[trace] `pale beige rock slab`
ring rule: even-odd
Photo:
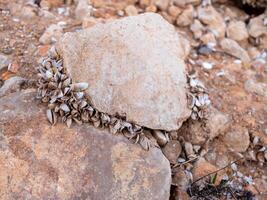
[[[68,33],[63,36],[57,45],[57,49],[64,60],[64,65],[75,82],[89,82],[89,87],[87,91],[94,107],[103,112],[113,115],[117,113],[122,116],[126,116],[127,120],[152,129],[175,130],[179,128],[182,122],[190,116],[190,111],[187,107],[185,64],[183,60],[188,52],[188,42],[181,38],[172,26],[159,15],[151,13],[128,17],[103,24],[98,24],[88,29],[75,33]]]

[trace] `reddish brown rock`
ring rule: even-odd
[[[183,125],[179,131],[182,135],[183,134],[187,141],[189,141],[193,144],[198,145],[203,145],[206,141],[211,140],[223,133],[226,128],[228,128],[230,119],[228,115],[219,111],[216,108],[212,107],[210,109],[210,113],[206,121],[205,128],[203,127],[203,123],[202,123],[198,121],[191,121],[190,123],[186,123],[184,126]]]
[[[219,169],[218,168],[205,160],[204,158],[200,158],[194,165],[193,171],[193,175],[194,181],[195,181],[211,173],[212,173]],[[224,172],[218,172],[218,175],[215,184],[219,184],[222,177],[222,173]],[[207,178],[203,178],[203,182],[205,179]],[[211,177],[207,177],[208,179]],[[212,174],[213,176],[215,175],[213,174]]]
[[[44,107],[36,102],[35,97],[35,91],[31,90],[27,90],[19,93],[13,93],[0,99],[0,186],[1,188],[0,193],[1,199],[106,199],[110,200],[149,199],[167,200],[169,197],[171,175],[168,161],[163,155],[159,149],[153,148],[149,151],[145,151],[137,145],[131,144],[128,140],[121,136],[113,136],[105,130],[98,130],[88,125],[74,126],[70,129],[63,124],[59,123],[55,126],[50,126],[45,116]]]
[[[177,162],[177,158],[180,156],[182,149],[180,142],[176,140],[171,140],[171,141],[167,143],[167,144],[162,150],[164,154],[170,162],[175,164]]]
[[[232,130],[226,133],[223,138],[224,143],[232,150],[233,150],[237,152],[244,152],[248,149],[250,142],[250,138],[249,134],[248,129],[244,127],[237,126],[233,128],[232,129]]]

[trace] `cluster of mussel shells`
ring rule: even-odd
[[[256,136],[254,136],[246,153],[247,153],[246,158],[251,161],[258,162],[259,167],[260,166],[265,166],[263,165],[267,164],[267,149],[266,145],[263,144],[260,137]]]
[[[194,75],[187,75],[189,91],[187,95],[188,98],[189,108],[192,110],[191,117],[193,120],[199,120],[206,119],[208,115],[208,109],[207,109],[211,103],[207,90],[202,82],[198,79],[197,79],[196,75],[192,74]]]
[[[253,7],[260,7],[265,8],[267,5],[267,0],[242,0],[242,3],[245,4],[249,5]]]
[[[47,110],[46,112],[49,122],[54,125],[59,121],[65,123],[69,128],[74,121],[76,124],[89,123],[98,128],[108,128],[112,134],[120,133],[129,139],[141,145],[144,149],[148,150],[152,144],[154,145],[149,138],[147,131],[156,141],[157,145],[163,146],[169,141],[168,132],[157,130],[146,130],[142,127],[133,123],[127,122],[123,117],[117,116],[111,116],[105,113],[99,111],[93,107],[89,100],[89,98],[85,92],[88,87],[88,83],[80,82],[82,83],[74,83],[63,66],[63,61],[60,57],[55,48],[52,48],[47,57],[43,58],[38,68],[38,75],[39,77],[37,85],[38,85],[37,98],[41,100],[42,102],[47,103]]]

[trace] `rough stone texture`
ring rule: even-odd
[[[248,33],[246,26],[246,24],[242,21],[232,21],[228,24],[227,31],[227,36],[232,39],[236,41],[240,41],[248,39],[249,36]]]
[[[204,30],[204,27],[199,20],[195,19],[193,23],[190,25],[190,29],[193,33],[194,34],[194,38],[197,39],[201,38],[202,35]]]
[[[97,24],[98,23],[103,23],[102,19],[100,18],[96,18],[89,15],[86,15],[83,19],[82,25],[83,29],[89,28]]]
[[[203,158],[199,158],[197,162],[194,165],[193,171],[193,175],[194,181],[204,176],[217,170],[217,167],[208,162]],[[215,184],[219,184],[222,178],[222,175],[223,171],[219,172],[218,173],[218,178],[217,176]]]
[[[63,5],[64,4],[64,0],[41,0],[40,5],[41,7],[45,8],[58,7]]]
[[[40,43],[45,44],[49,44],[53,42],[55,42],[60,38],[63,33],[63,29],[60,25],[56,24],[53,24],[49,26],[42,35],[39,40]]]
[[[160,15],[151,13],[129,17],[113,21],[106,24],[98,24],[91,28],[77,33],[69,33],[65,34],[57,45],[57,49],[63,58],[65,66],[75,82],[89,82],[89,87],[87,91],[91,99],[93,106],[103,112],[113,115],[117,113],[122,116],[126,116],[127,120],[149,128],[156,129],[173,130],[178,129],[183,121],[189,117],[190,112],[187,106],[185,65],[183,61],[187,53],[185,41],[179,37],[173,26],[164,20]]]
[[[246,81],[244,85],[245,90],[250,93],[254,93],[261,96],[265,97],[267,100],[267,84],[259,82],[254,81],[256,80],[250,79]]]
[[[13,93],[0,99],[0,188],[0,199],[59,199],[122,200],[136,200],[140,199],[153,200],[168,200],[171,180],[171,175],[169,163],[158,148],[154,148],[149,151],[145,151],[137,145],[131,144],[128,140],[121,136],[114,136],[104,130],[99,130],[87,125],[74,126],[70,129],[60,123],[55,126],[50,126],[47,121],[45,115],[44,107],[38,104],[35,99],[35,91],[31,90],[27,90],[17,93]]]
[[[246,50],[245,50],[235,41],[231,39],[225,38],[220,43],[221,48],[227,53],[237,58],[241,59],[244,63],[248,63],[250,62],[250,58]]]
[[[156,5],[160,10],[165,10],[163,11],[167,10],[169,3],[170,5],[171,0],[152,0],[152,3]]]
[[[75,11],[75,15],[76,19],[80,20],[82,22],[84,18],[88,15],[90,15],[90,13],[92,9],[93,8],[89,5],[88,0],[80,0],[77,5]]]
[[[216,38],[215,37],[213,33],[211,32],[207,32],[207,33],[202,35],[200,38],[200,40],[204,43],[202,44],[206,44],[206,45],[210,43],[217,44]]]
[[[131,4],[135,4],[138,0],[91,0],[93,6],[97,8],[106,7],[114,7],[118,10],[123,10],[127,5]]]
[[[0,70],[3,69],[3,68],[8,66],[11,62],[8,57],[2,54],[0,54]]]
[[[206,122],[205,128],[203,128],[203,123],[202,123],[198,121],[193,121],[182,126],[180,130],[178,131],[182,134],[183,134],[187,141],[189,141],[193,144],[198,145],[202,145],[208,140],[213,140],[213,139],[221,134],[228,128],[230,120],[228,115],[219,111],[216,108],[212,107],[210,109],[210,114]]]
[[[180,170],[175,170],[178,171],[174,173],[173,176],[173,180],[172,180],[175,185],[179,188],[185,191],[187,190],[188,186],[190,183],[190,177],[186,174],[184,170],[178,169]]]
[[[130,5],[125,8],[125,12],[127,15],[128,16],[133,16],[138,14],[138,12],[137,8],[133,5]]]
[[[147,7],[151,4],[150,0],[139,0],[139,4],[142,9],[143,7],[143,9]]]
[[[250,137],[247,128],[236,126],[238,127],[232,128],[234,129],[230,131],[225,134],[223,138],[224,143],[231,149],[237,152],[245,152],[249,146],[250,142]]]
[[[199,5],[201,2],[201,0],[173,0],[173,4],[179,6],[179,7],[183,7],[189,4],[195,5]]]
[[[187,26],[191,24],[192,24],[194,17],[194,7],[191,5],[189,5],[178,17],[176,22],[178,26]]]
[[[184,11],[180,8],[176,6],[172,5],[168,7],[168,14],[175,18],[177,18],[179,14],[181,14],[182,11]]]
[[[24,78],[16,76],[10,78],[5,81],[2,87],[0,87],[0,97],[7,95],[10,93],[14,92],[19,90],[22,83],[23,84],[26,80]]]
[[[177,159],[180,155],[182,150],[182,147],[179,141],[175,140],[171,140],[171,141],[167,143],[165,147],[162,149],[163,153],[170,162],[171,163],[175,163],[173,164],[177,163]]]
[[[207,26],[213,33],[217,38],[224,38],[225,36],[226,25],[223,18],[219,12],[217,12],[215,8],[211,6],[199,6],[198,9],[198,17],[199,19],[202,23],[207,25]]]
[[[264,35],[267,35],[267,26],[265,25],[264,24],[264,18],[267,16],[264,14],[261,15],[253,18],[249,21],[248,27],[248,31],[251,36],[256,38],[257,37]]]

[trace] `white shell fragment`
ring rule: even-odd
[[[212,69],[214,64],[213,63],[203,62],[202,65],[203,68],[208,70]]]
[[[204,85],[201,81],[197,79],[195,75],[188,75],[189,91],[190,91],[188,94],[188,99],[192,101],[187,104],[189,104],[188,107],[192,109],[191,117],[193,120],[206,119],[207,117],[207,107],[210,106],[211,102],[208,95],[207,90]]]

